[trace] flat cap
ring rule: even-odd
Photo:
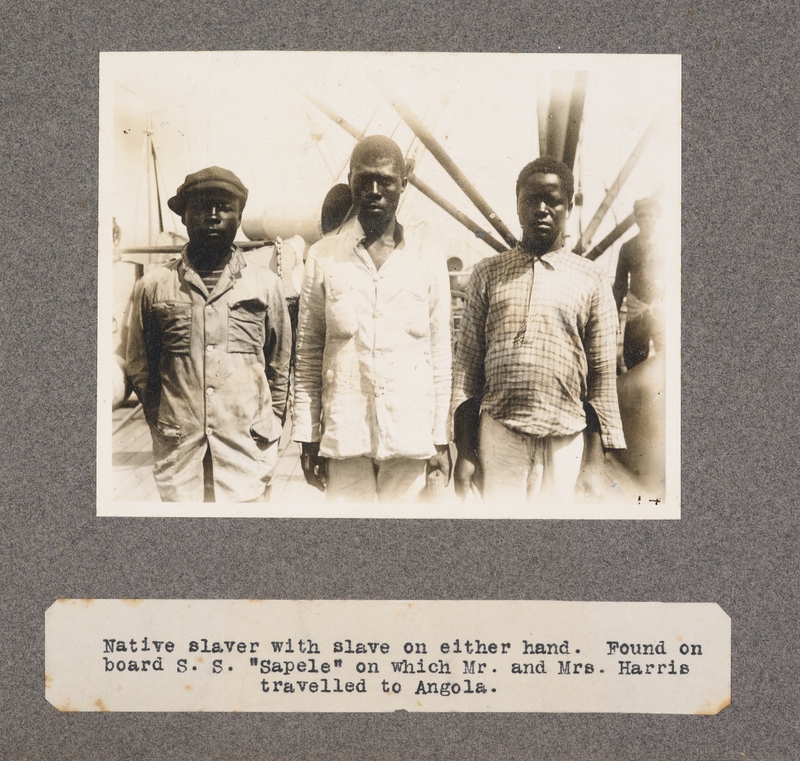
[[[175,213],[182,217],[185,212],[187,199],[190,195],[212,189],[224,190],[240,200],[242,210],[248,197],[248,190],[233,172],[216,166],[212,166],[186,176],[184,183],[177,189],[176,195],[168,200],[168,207]]]

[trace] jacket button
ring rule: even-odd
[[[214,393],[215,389],[212,387],[208,387],[206,390],[206,394],[210,396],[211,395]]]
[[[208,436],[212,435],[213,431],[213,429],[209,427],[209,428],[206,429],[206,435]]]

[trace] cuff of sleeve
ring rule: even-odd
[[[294,422],[292,438],[295,442],[305,442],[309,443],[313,442],[317,442],[321,440],[321,432],[319,426],[307,425],[301,425]]]
[[[452,439],[452,427],[449,417],[447,421],[436,425],[433,431],[433,440],[435,444],[440,445],[448,444]]]
[[[612,450],[627,449],[619,413],[615,411],[609,411],[605,407],[589,400],[585,404],[592,409],[597,417],[597,421],[600,429],[601,442],[605,451]]]
[[[604,450],[622,450],[626,449],[626,444],[624,436],[620,431],[618,434],[606,433],[605,431],[601,431],[601,439]]]

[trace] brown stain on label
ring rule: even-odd
[[[54,706],[60,712],[78,712],[78,709],[72,706],[69,700],[61,705]]]
[[[109,710],[105,705],[102,700],[103,699],[98,698],[98,699],[94,701],[94,704],[100,712],[108,712]]]
[[[45,683],[45,687],[48,688],[52,685],[52,676],[46,673],[44,679]]]
[[[139,605],[144,601],[143,599],[129,598],[122,598],[122,602],[128,605],[135,607]]]
[[[81,598],[80,601],[84,606],[88,606],[92,604],[95,600],[92,598]]]
[[[728,694],[717,706],[709,702],[703,705],[693,713],[695,715],[705,715],[710,716],[717,715],[731,704],[731,698]]]
[[[199,663],[204,663],[204,658],[201,656],[196,656],[196,661]]]
[[[191,691],[193,688],[194,687],[190,684],[185,684],[183,688],[184,690]]]

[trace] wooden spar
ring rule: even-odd
[[[632,227],[635,221],[634,215],[632,212],[618,224],[613,230],[585,255],[586,259],[593,261],[598,258],[626,232]]]
[[[537,118],[539,134],[539,156],[548,155],[561,160],[571,168],[574,164],[580,132],[589,73],[583,71],[575,72],[553,72],[549,86],[544,75],[537,76]]]
[[[389,102],[434,157],[472,202],[492,225],[509,246],[513,247],[517,245],[517,241],[515,237],[476,189],[428,129],[392,91],[385,82],[380,82],[380,86],[386,91]]]
[[[549,95],[546,77],[543,73],[537,73],[536,78],[537,108],[538,142],[539,144],[539,155],[543,156],[547,154],[548,116],[549,102]]]
[[[163,216],[161,205],[160,187],[159,186],[157,160],[155,146],[152,137],[152,133],[148,132],[148,139],[150,146],[152,158],[153,172],[154,176],[159,225],[159,232],[163,234],[164,230]]]
[[[578,71],[575,75],[569,109],[562,161],[573,170],[579,139],[588,80],[588,72]]]
[[[556,72],[552,73],[551,77],[550,100],[548,114],[547,145],[547,155],[562,160],[567,132],[571,89],[571,72]]]
[[[631,212],[630,214],[617,224],[615,228],[584,256],[592,261],[598,258],[626,232],[636,223],[635,212]],[[654,201],[660,202],[662,193],[659,189],[650,198]]]
[[[301,89],[303,96],[333,121],[336,123],[357,140],[361,140],[365,136],[364,132],[359,130],[353,125],[348,122],[331,108],[310,93]]]
[[[646,147],[660,126],[661,112],[658,112],[653,118],[637,143],[613,184],[608,190],[604,199],[574,249],[574,253],[582,255],[603,219],[617,197],[621,189],[631,173]]]
[[[474,233],[476,237],[484,241],[499,253],[501,253],[508,250],[506,246],[495,238],[488,232],[484,230],[423,181],[418,178],[411,172],[408,177],[409,182],[411,183],[422,193]]]
[[[500,253],[508,249],[502,243],[498,241],[488,232],[478,225],[412,172],[408,173],[408,181],[422,193],[472,232],[476,237],[485,242],[496,251]],[[302,90],[303,95],[322,112],[346,131],[358,141],[366,135],[347,121],[327,105],[306,91]]]

